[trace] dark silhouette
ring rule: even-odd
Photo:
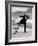
[[[23,18],[19,23],[16,24],[24,24],[24,32],[26,32],[26,23],[27,19],[28,19],[30,18],[26,15],[22,16],[18,16],[20,17],[24,17]],[[26,17],[26,18],[25,19],[25,17]]]

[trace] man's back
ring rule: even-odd
[[[19,17],[22,17],[22,21],[21,19],[19,23],[21,24],[25,24],[27,19],[28,19],[30,18],[26,15],[22,16]],[[26,17],[26,18],[25,19],[25,17]]]

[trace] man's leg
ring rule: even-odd
[[[26,22],[25,20],[24,28],[24,32],[26,32]]]
[[[24,25],[24,32],[26,32],[26,22]]]

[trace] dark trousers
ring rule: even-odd
[[[24,32],[26,32],[26,23],[24,26]]]
[[[24,28],[24,32],[26,32],[26,22],[25,20]]]

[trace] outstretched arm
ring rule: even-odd
[[[18,16],[21,17],[25,17],[23,16]]]
[[[22,16],[18,16],[21,17],[26,17],[28,19],[30,18],[26,15]]]

